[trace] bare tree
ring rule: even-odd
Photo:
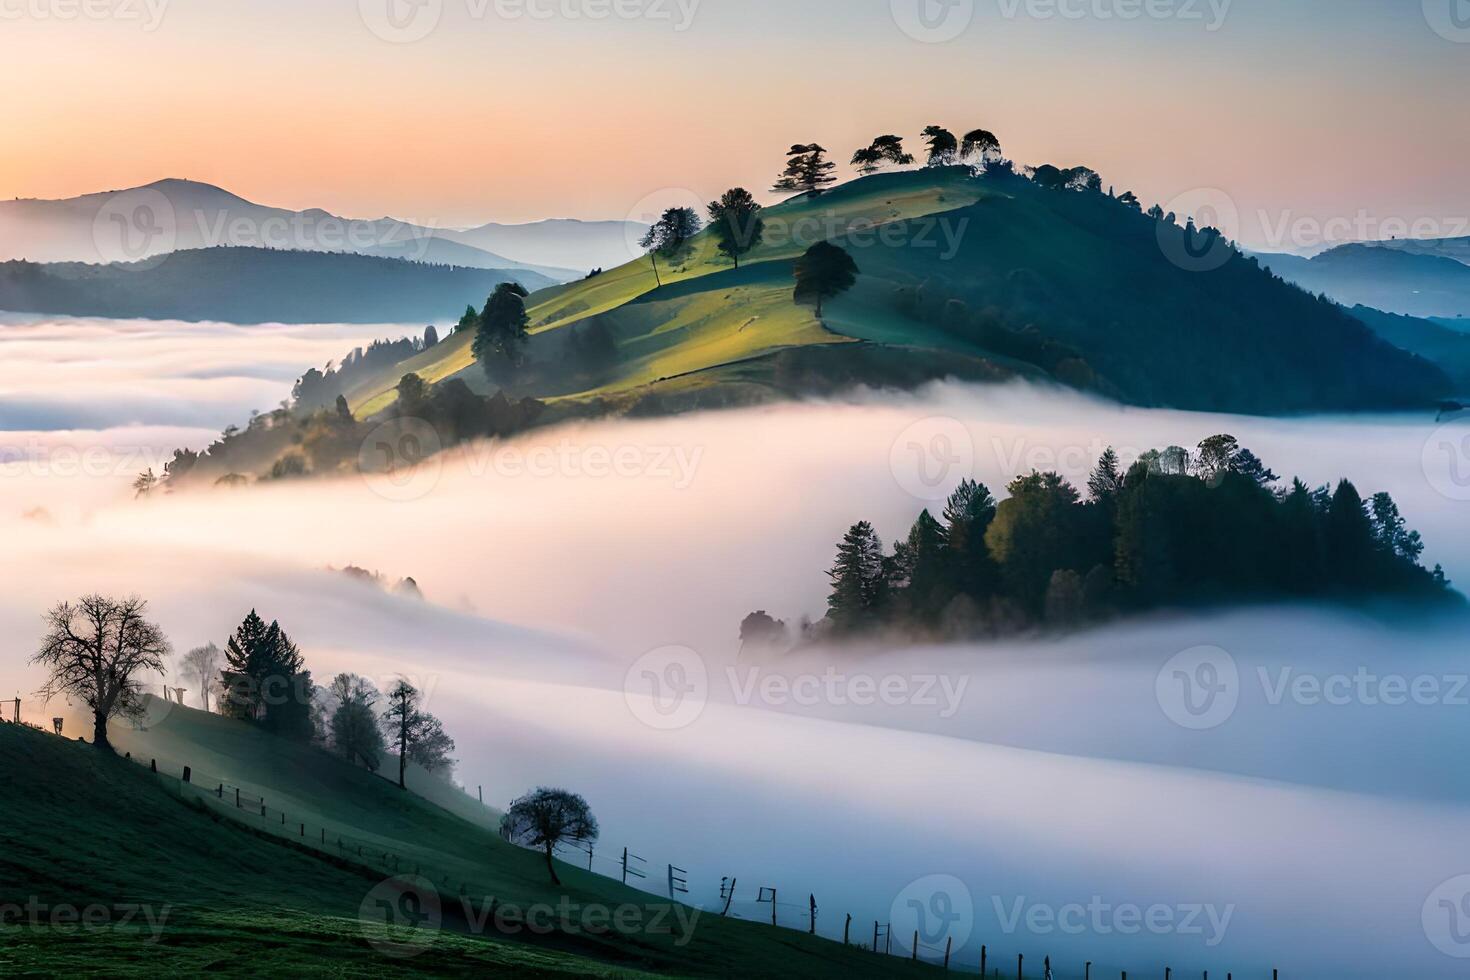
[[[439,720],[420,709],[420,692],[405,680],[401,679],[387,692],[388,707],[380,719],[386,737],[397,746],[399,758],[399,787],[406,788],[405,774],[408,761],[413,761],[432,773],[446,774],[454,764],[449,755],[455,748],[454,740],[445,733]]]
[[[222,660],[222,653],[215,643],[211,642],[206,645],[189,650],[182,659],[179,666],[180,675],[197,683],[200,691],[202,706],[205,711],[210,711],[209,692],[217,684]]]
[[[37,693],[48,701],[59,694],[77,698],[92,710],[94,719],[94,745],[109,752],[113,751],[107,732],[107,721],[114,716],[134,717],[142,711],[143,690],[136,677],[139,672],[164,672],[164,660],[172,649],[160,628],[144,619],[147,603],[134,595],[120,600],[91,593],[74,603],[60,602],[45,615],[48,629],[30,663],[45,666],[50,672],[45,684]]]
[[[553,850],[558,843],[571,842],[590,844],[597,840],[599,833],[597,821],[584,798],[577,794],[559,789],[541,787],[514,802],[501,819],[500,832],[506,840],[526,846],[543,848],[552,883],[561,885],[553,864]]]

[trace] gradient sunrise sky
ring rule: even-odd
[[[924,124],[991,128],[1017,163],[1086,163],[1151,204],[1200,188],[1220,188],[1241,211],[1240,239],[1265,246],[1286,221],[1337,219],[1366,228],[1425,219],[1449,234],[1470,214],[1470,0],[304,0],[0,0],[0,119],[8,150],[0,158],[0,196],[63,197],[180,176],[215,183],[261,203],[365,217],[387,214],[443,226],[549,217],[620,218],[677,187],[707,199],[731,184],[767,189],[791,142],[821,141],[844,163],[853,149],[885,131],[916,139]]]

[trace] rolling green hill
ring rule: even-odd
[[[1170,258],[1189,253],[1185,230],[1152,219],[1103,194],[1048,191],[1017,175],[972,176],[965,167],[879,174],[765,209],[766,241],[734,268],[705,232],[674,265],[660,264],[660,287],[647,260],[532,294],[530,366],[515,384],[516,394],[576,403],[597,400],[614,409],[663,404],[712,404],[820,390],[841,383],[906,384],[941,376],[988,379],[1023,374],[1046,377],[1139,404],[1259,413],[1421,407],[1444,395],[1451,383],[1436,366],[1385,343],[1348,314],[1279,280],[1243,254],[1201,272]],[[410,371],[433,383],[457,376],[482,394],[491,389],[470,354],[470,336],[454,335],[432,350],[361,382],[348,396],[356,415],[369,416],[393,404],[396,381]],[[861,270],[856,288],[829,306],[824,323],[792,300],[792,260],[819,239],[846,246]],[[566,355],[569,336],[595,327],[615,338],[615,356],[596,370],[577,368]]]
[[[166,716],[139,732],[115,723],[113,741],[135,761],[102,756],[89,746],[17,726],[0,723],[0,793],[26,799],[26,807],[6,807],[6,842],[0,854],[0,896],[32,897],[44,907],[147,905],[161,921],[157,942],[145,918],[124,928],[77,931],[10,918],[0,929],[0,973],[148,975],[184,970],[260,975],[319,970],[330,960],[333,975],[377,975],[391,968],[423,973],[534,976],[885,976],[925,969],[797,932],[681,908],[690,929],[681,928],[667,901],[573,866],[560,865],[561,888],[550,884],[541,855],[506,843],[489,826],[495,815],[472,821],[310,746],[285,742],[245,724],[172,705]],[[576,909],[626,907],[671,925],[600,933],[560,931],[531,940],[523,930],[513,940],[472,926],[492,897],[501,911],[568,902]],[[413,934],[418,955],[402,959],[382,957],[368,940],[405,941],[362,912],[395,871],[432,880],[442,909],[442,929]],[[186,763],[192,769],[189,785],[177,778]],[[157,775],[139,762],[157,759]],[[441,783],[442,793],[464,795]],[[245,806],[234,807],[237,787]]]

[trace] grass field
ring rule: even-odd
[[[608,375],[579,386],[562,372],[544,372],[554,382],[529,393],[552,398],[604,397],[793,347],[845,343],[859,334],[835,333],[823,327],[809,309],[792,303],[792,260],[816,241],[871,234],[877,226],[973,204],[983,196],[978,183],[957,169],[879,175],[840,186],[816,198],[800,197],[764,210],[766,241],[742,259],[739,269],[717,252],[711,235],[702,232],[675,266],[659,259],[659,287],[650,261],[642,258],[590,279],[540,290],[529,299],[532,360],[555,365],[567,331],[594,317],[602,317],[618,340],[618,362]],[[393,404],[397,380],[412,371],[432,383],[459,376],[480,392],[488,389],[472,357],[470,336],[452,335],[430,350],[358,385],[347,397],[355,414],[369,416]]]
[[[178,970],[267,974],[310,970],[351,977],[400,968],[414,973],[543,976],[727,975],[825,977],[908,974],[927,968],[784,929],[699,913],[570,865],[558,864],[562,887],[551,885],[541,855],[506,843],[490,827],[494,813],[470,820],[312,747],[286,743],[243,724],[178,706],[143,732],[114,724],[114,740],[134,761],[103,756],[87,745],[12,725],[0,725],[0,769],[5,795],[26,800],[24,806],[8,806],[0,888],[7,901],[34,897],[41,921],[7,914],[0,968],[6,975],[77,973],[142,976]],[[384,944],[401,951],[405,933],[363,916],[394,870],[373,848],[392,854],[397,871],[433,881],[443,918],[438,929],[412,932],[414,956],[400,959],[379,952]],[[520,928],[512,939],[478,926],[493,901],[502,912],[563,904],[577,910],[628,910],[637,926],[595,934],[572,927],[533,937]],[[64,906],[105,910],[112,924],[77,930],[49,922],[50,911]],[[153,915],[120,925],[124,905],[151,909]],[[192,781],[187,787],[171,774],[190,764]],[[235,810],[235,787],[250,804]],[[152,774],[142,759],[156,759],[161,772]],[[354,853],[353,842],[366,842],[366,857]],[[331,846],[339,833],[349,842],[345,849]],[[443,790],[478,808],[456,788]]]

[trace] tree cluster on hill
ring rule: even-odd
[[[330,362],[322,369],[310,368],[294,383],[290,406],[299,413],[307,413],[334,405],[336,401],[360,381],[433,347],[438,343],[438,334],[434,325],[428,325],[422,338],[407,337],[394,340],[384,339],[372,341],[367,348],[357,347],[336,365]]]
[[[473,355],[491,381],[503,384],[509,381],[525,362],[525,347],[529,337],[528,330],[529,321],[524,302],[529,293],[517,283],[502,283],[495,288],[477,319],[475,336],[472,345]]]
[[[298,647],[275,620],[267,625],[253,609],[227,642],[224,655],[225,665],[221,673],[220,712],[229,717],[252,722],[273,733],[305,742],[316,735],[316,727],[312,709],[316,688]]]
[[[1123,613],[1175,606],[1292,599],[1352,599],[1380,596],[1433,601],[1459,601],[1439,567],[1427,571],[1420,563],[1424,542],[1409,529],[1389,493],[1379,493],[1365,501],[1350,481],[1311,490],[1299,480],[1277,488],[1278,476],[1228,434],[1205,439],[1194,452],[1176,446],[1147,453],[1124,472],[1111,448],[1100,458],[1083,494],[1058,474],[1034,472],[1011,481],[1006,499],[998,500],[980,483],[964,480],[949,498],[940,519],[925,510],[890,554],[869,522],[854,524],[839,544],[832,569],[826,628],[842,635],[893,627],[946,636],[996,635],[1035,626],[1070,628]],[[752,617],[741,631],[768,629],[762,618]]]

